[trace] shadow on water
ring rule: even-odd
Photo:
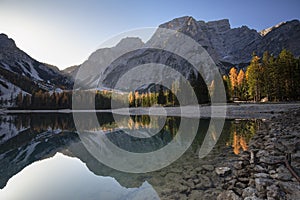
[[[95,159],[87,150],[81,141],[78,135],[73,121],[72,114],[44,113],[43,114],[36,113],[32,114],[26,114],[6,115],[0,116],[0,188],[5,188],[9,179],[34,162],[55,156],[56,153],[61,153],[68,157],[77,157],[96,176],[107,176],[115,178],[122,186],[128,188],[139,187],[146,182],[150,183],[161,198],[170,195],[164,192],[168,189],[178,190],[178,183],[186,182],[193,176],[200,176],[202,170],[201,166],[207,164],[215,166],[219,165],[227,159],[234,159],[236,155],[243,151],[247,150],[249,141],[261,123],[261,121],[255,120],[226,120],[221,135],[212,151],[204,159],[199,159],[198,153],[208,130],[210,119],[199,119],[199,126],[197,134],[190,148],[176,161],[170,165],[160,170],[142,174],[133,174],[121,172],[106,166]],[[118,120],[114,120],[112,113],[97,113],[97,115],[100,126],[92,128],[87,114],[84,123],[92,133],[100,130],[111,141],[116,145],[121,148],[128,151],[138,153],[150,152],[161,148],[168,144],[171,140],[176,140],[176,134],[181,121],[180,117],[166,117],[165,123],[161,123],[162,119],[158,116],[149,116],[145,115],[137,116],[118,116]],[[146,137],[136,137],[131,134],[137,133]],[[213,132],[210,133],[212,138],[216,137]],[[214,179],[212,174],[206,176],[212,176],[208,179]]]

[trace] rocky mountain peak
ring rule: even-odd
[[[142,40],[140,38],[136,37],[125,37],[127,38],[123,38],[116,46],[116,48],[125,49],[123,48],[127,49],[129,47],[141,48],[144,44]]]
[[[228,19],[221,19],[223,20],[211,21],[206,23],[208,27],[208,28],[213,29],[218,32],[223,32],[227,31],[231,29],[230,24]]]
[[[267,35],[268,33],[277,28],[286,23],[287,22],[281,22],[276,25],[265,29],[264,29],[259,32],[260,35],[263,36]]]
[[[186,27],[190,26],[194,26],[197,22],[193,17],[189,16],[184,16],[182,17],[176,18],[170,21],[160,25],[159,27],[161,28],[165,28],[173,30],[181,30]]]
[[[223,19],[215,21],[211,21],[207,22],[200,20],[198,21],[193,18],[194,17],[188,16],[183,16],[185,17],[176,18],[170,21],[159,26],[161,28],[165,28],[175,30],[179,30],[183,32],[186,32],[193,29],[199,31],[210,30],[218,32],[224,32],[230,30],[230,24],[228,19]]]
[[[0,48],[15,48],[16,46],[16,45],[13,39],[9,38],[6,34],[1,33],[0,36]]]

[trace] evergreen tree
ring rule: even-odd
[[[259,64],[260,58],[257,56],[255,55],[254,54],[250,64],[247,69],[246,73],[246,77],[248,85],[248,90],[249,94],[253,99],[255,101],[259,101],[261,98],[263,86],[263,80],[262,76],[263,74],[263,70],[260,63]]]

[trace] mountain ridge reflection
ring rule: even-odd
[[[113,177],[94,176],[87,168],[83,162],[76,158],[72,158],[64,155],[61,153],[56,153],[53,157],[34,163],[26,167],[19,173],[10,179],[6,187],[1,191],[0,189],[0,199],[13,200],[19,199],[26,200],[37,200],[41,199],[50,200],[55,199],[59,200],[72,199],[76,200],[87,199],[124,200],[135,199],[142,197],[152,199],[159,199],[158,195],[151,185],[146,181],[136,188],[127,188],[120,185]],[[27,184],[23,184],[25,179]]]
[[[9,180],[28,166],[37,161],[52,157],[59,153],[69,157],[78,158],[81,162],[85,164],[89,171],[98,176],[109,176],[114,178],[122,187],[131,188],[139,188],[146,182],[150,184],[160,197],[164,193],[164,189],[178,187],[171,185],[179,182],[175,178],[181,179],[187,169],[196,169],[200,166],[209,162],[214,165],[224,162],[224,155],[228,158],[235,156],[235,153],[243,151],[244,143],[249,141],[254,134],[260,122],[256,121],[238,120],[227,120],[224,126],[224,130],[219,139],[216,146],[206,159],[199,159],[198,152],[205,137],[210,120],[208,119],[199,119],[199,127],[197,135],[189,149],[176,161],[169,166],[160,170],[151,173],[133,174],[121,172],[111,168],[101,163],[91,155],[83,144],[75,129],[71,114],[34,114],[24,115],[10,115],[0,116],[0,189],[4,189]],[[102,129],[104,133],[113,140],[118,140],[118,132],[120,129],[133,130],[156,129],[161,128],[162,132],[162,144],[171,139],[176,140],[176,133],[180,120],[178,117],[167,117],[165,124],[161,127],[154,117],[149,123],[149,117],[145,116],[127,116],[121,119],[116,123],[111,113],[102,113],[97,114],[101,127],[94,127],[90,132],[95,132]],[[124,141],[115,141],[123,146],[127,144],[129,148],[138,148],[138,146],[130,145],[130,138],[125,144]],[[164,140],[164,136],[168,136],[169,140]],[[215,134],[210,133],[213,139]]]

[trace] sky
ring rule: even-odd
[[[257,30],[261,30],[277,24],[283,21],[287,21],[300,18],[300,0],[253,0],[249,1],[237,0],[210,0],[206,1],[198,0],[153,0],[149,1],[143,0],[43,0],[0,0],[0,33],[4,33],[14,40],[18,47],[39,61],[51,64],[63,69],[70,66],[80,64],[86,60],[91,53],[97,49],[99,45],[111,38],[111,37],[130,30],[148,27],[154,27],[178,17],[187,16],[191,16],[198,20],[211,21],[225,18],[230,20],[231,27],[239,27],[244,25]]]

